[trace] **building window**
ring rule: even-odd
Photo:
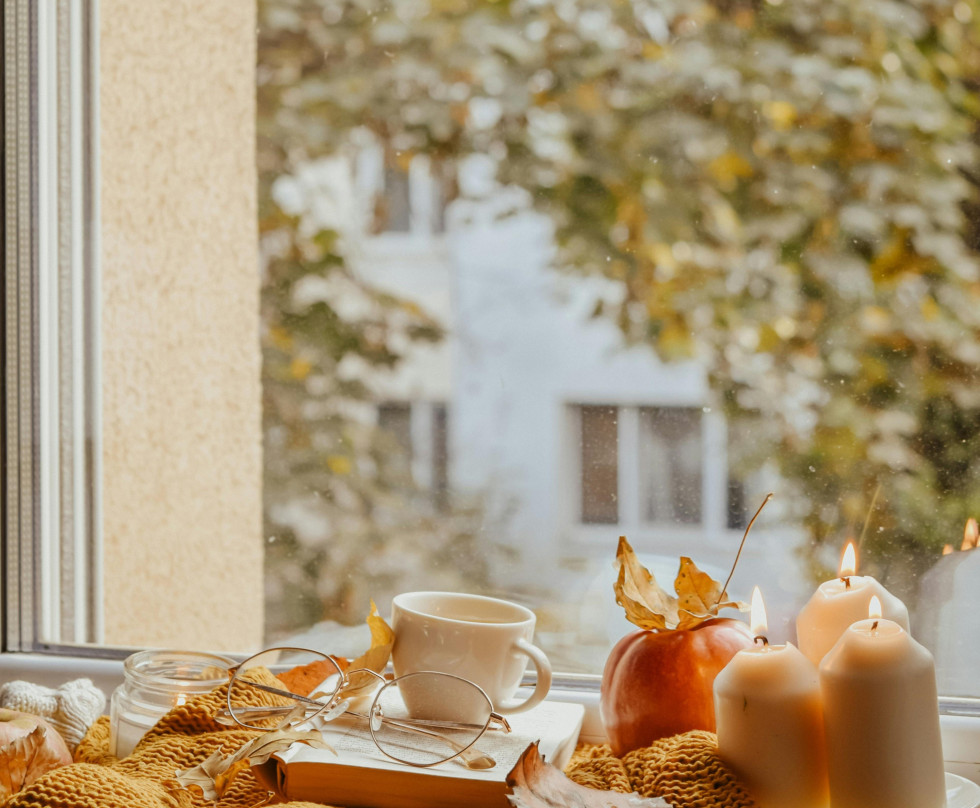
[[[449,486],[448,407],[442,402],[384,402],[377,407],[377,424],[390,442],[391,449],[388,453],[388,459],[395,474],[431,495],[434,504],[439,508],[445,507],[448,498]]]
[[[711,491],[715,479],[706,473],[708,433],[716,432],[724,440],[724,425],[719,430],[717,417],[710,429],[701,407],[673,406],[641,406],[580,405],[572,407],[578,451],[578,472],[574,480],[578,495],[578,523],[585,525],[619,525],[620,529],[716,525],[735,530],[744,525],[744,485],[730,473]],[[708,501],[716,513],[706,512]]]
[[[700,409],[675,407],[644,407],[639,409],[639,434],[638,453],[641,514],[644,521],[652,523],[668,523],[699,524],[702,520],[702,429]]]
[[[445,231],[446,204],[452,193],[452,174],[447,165],[423,155],[408,157],[390,153],[386,155],[384,149],[374,141],[365,147],[357,161],[357,186],[360,192],[373,199],[373,232],[377,234],[398,234],[424,236],[438,235]]]
[[[619,443],[618,438],[618,408],[606,406],[581,406],[580,411],[581,466],[581,522],[588,524],[616,524],[619,520],[618,487],[619,483],[618,474]]]

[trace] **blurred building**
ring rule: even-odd
[[[688,555],[722,579],[732,564],[746,522],[764,497],[763,480],[744,481],[729,469],[727,424],[710,405],[705,370],[696,363],[663,364],[646,346],[626,346],[615,322],[592,316],[598,301],[618,295],[617,283],[554,270],[552,233],[548,219],[532,212],[523,191],[494,185],[492,165],[473,160],[458,174],[458,199],[446,207],[442,183],[425,158],[415,158],[404,172],[393,169],[380,148],[364,147],[350,170],[333,160],[306,168],[302,190],[286,185],[279,190],[280,205],[297,208],[301,196],[317,195],[326,225],[349,229],[347,256],[365,281],[421,308],[441,323],[448,337],[438,344],[412,348],[394,372],[374,377],[378,423],[397,437],[418,484],[436,495],[478,496],[487,513],[483,528],[489,541],[508,549],[495,574],[497,586],[574,612],[579,631],[591,631],[599,645],[630,629],[612,595],[614,557],[619,535],[626,535],[669,589],[680,555]],[[773,639],[793,637],[792,618],[807,593],[802,566],[793,553],[800,536],[792,530],[764,528],[780,520],[777,499],[745,549],[730,591],[745,599],[755,583],[762,587],[770,609]],[[357,199],[347,207],[322,200],[330,193]]]

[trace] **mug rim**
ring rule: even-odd
[[[392,608],[398,607],[402,611],[416,616],[438,621],[465,626],[475,625],[509,627],[519,626],[536,621],[536,616],[533,611],[521,604],[500,598],[472,593],[460,592],[427,590],[400,593],[392,598]],[[419,598],[433,596],[450,596],[478,602],[501,604],[509,608],[519,610],[524,616],[523,618],[501,622],[487,623],[435,614],[430,611],[411,606],[405,605],[404,600],[410,598]]]

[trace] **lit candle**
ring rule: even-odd
[[[964,537],[961,546],[962,551],[974,549],[978,547],[978,537],[980,537],[980,531],[978,531],[978,524],[976,518],[971,518],[967,520],[964,530]]]
[[[855,548],[849,542],[842,558],[839,577],[821,584],[797,617],[797,636],[800,651],[818,666],[825,655],[849,626],[867,617],[870,600],[874,596],[878,597],[886,618],[900,624],[907,632],[909,628],[908,610],[902,601],[890,593],[873,577],[855,575],[857,566]]]
[[[819,672],[824,708],[831,804],[834,808],[944,808],[946,796],[934,662],[931,654],[894,621],[874,616],[851,625],[823,660]],[[880,605],[873,599],[869,609],[872,615],[880,615]]]
[[[761,595],[757,586],[752,598],[752,630],[757,635],[755,647],[739,651],[715,679],[714,696],[719,754],[742,779],[760,808],[825,808],[829,804],[822,711],[817,670],[792,644],[771,646],[766,639],[767,621]]]

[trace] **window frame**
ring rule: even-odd
[[[51,4],[15,0],[4,4],[4,240],[3,459],[3,650],[110,655],[114,652],[81,643],[98,643],[102,637],[100,533],[100,415],[97,257],[99,253],[98,203],[97,102],[96,0],[59,0]]]

